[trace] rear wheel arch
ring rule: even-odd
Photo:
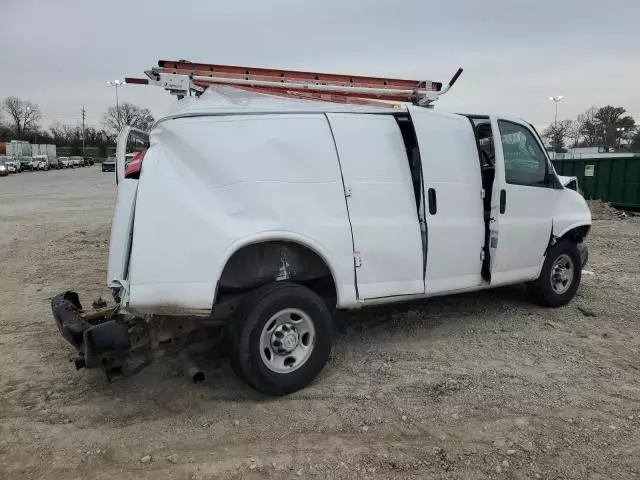
[[[227,257],[218,280],[215,299],[217,303],[221,295],[246,292],[270,283],[284,281],[299,283],[305,285],[323,297],[337,297],[339,291],[337,278],[325,255],[319,253],[318,249],[299,241],[285,238],[275,239],[271,238],[263,240],[244,243],[236,247]]]

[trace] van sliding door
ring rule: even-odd
[[[342,172],[353,235],[355,266],[359,299],[367,299],[424,293],[422,241],[409,165],[402,135],[393,115],[339,114],[329,113],[328,117],[334,137]]]

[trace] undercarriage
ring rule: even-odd
[[[135,374],[151,364],[157,359],[166,355],[178,357],[182,362],[184,370],[192,381],[196,383],[204,381],[205,375],[195,359],[199,356],[222,348],[225,322],[218,319],[194,317],[138,316],[121,313],[119,305],[109,306],[102,300],[94,301],[92,309],[84,309],[76,292],[66,291],[55,296],[51,303],[54,318],[60,332],[63,336],[78,352],[73,361],[77,369],[88,368],[100,368],[104,370],[109,381]]]

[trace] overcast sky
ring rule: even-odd
[[[41,105],[44,127],[56,120],[70,124],[79,121],[82,105],[86,106],[89,125],[98,125],[106,108],[115,104],[115,92],[104,81],[125,76],[140,76],[160,59],[185,59],[201,62],[391,76],[448,81],[459,65],[466,69],[461,79],[436,107],[447,110],[480,113],[498,113],[527,118],[541,128],[553,120],[554,107],[548,96],[564,95],[558,119],[571,118],[592,105],[621,105],[640,123],[640,0],[246,0],[242,1],[190,0],[0,0],[0,98],[14,95]],[[174,98],[157,87],[129,85],[120,89],[120,100],[148,107],[157,118],[165,112]]]

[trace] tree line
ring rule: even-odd
[[[551,151],[559,153],[566,152],[567,148],[584,147],[599,147],[605,152],[618,151],[640,152],[640,131],[637,127],[633,118],[626,114],[625,108],[608,105],[600,108],[594,106],[579,115],[573,120],[563,120],[552,123],[543,133],[543,137],[549,140]]]
[[[4,99],[0,105],[0,142],[7,142],[11,140],[22,140],[40,144],[54,144],[60,147],[71,147],[72,155],[82,155],[83,135],[83,129],[76,124],[65,124],[57,122],[47,129],[41,127],[39,123],[42,118],[42,111],[37,104],[12,96]],[[118,133],[123,127],[128,125],[145,130],[149,130],[155,121],[150,111],[127,102],[123,102],[117,106],[110,107],[102,114],[102,127],[90,126],[84,126],[84,145],[88,147],[98,147],[101,156],[106,156],[108,147],[114,144]]]

